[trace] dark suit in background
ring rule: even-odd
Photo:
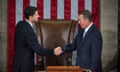
[[[84,30],[82,29],[81,29],[76,37],[73,42],[73,43],[66,46],[65,45],[65,49],[63,49],[64,53],[71,52],[74,50],[77,50],[77,58],[76,65],[86,69],[89,69],[93,71],[94,72],[102,72],[101,59],[102,42],[102,39],[100,31],[97,29],[96,28],[94,25],[92,25],[87,32],[83,40],[83,36],[82,38]]]
[[[47,50],[45,49],[40,46],[37,40],[37,37],[33,29],[32,28],[32,27],[28,22],[24,21],[20,21],[17,25],[15,30],[14,39],[14,52],[13,67],[13,71],[16,72],[34,72],[34,52],[35,52],[43,56],[46,56],[53,55],[53,50]]]

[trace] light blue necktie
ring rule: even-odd
[[[33,27],[34,32],[36,32],[36,28],[35,24],[32,24],[32,29]]]
[[[84,30],[83,37],[82,38],[84,39],[87,32],[87,31]]]

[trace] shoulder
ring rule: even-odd
[[[19,21],[16,26],[26,26],[28,23],[25,21]]]
[[[23,32],[28,32],[32,31],[32,29],[30,25],[30,24],[25,21],[19,21],[17,24],[15,29]]]
[[[93,30],[92,37],[95,38],[102,40],[102,36],[100,30],[99,29],[95,27]]]
[[[94,32],[95,35],[101,35],[101,33],[99,29],[98,28],[94,28],[93,32]]]
[[[23,20],[24,21],[19,21],[16,26],[16,28],[24,29],[25,27],[25,29],[30,28],[29,22],[28,24],[27,22]]]

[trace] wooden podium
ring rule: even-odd
[[[47,72],[83,72],[82,68],[81,68],[78,66],[48,66],[47,68]]]

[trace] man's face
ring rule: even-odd
[[[78,24],[82,27],[80,28],[85,28],[89,25],[89,21],[86,17],[86,20],[83,15],[79,15],[78,18]]]
[[[35,11],[35,13],[32,17],[32,21],[35,22],[37,22],[40,16],[39,17],[38,11]]]

